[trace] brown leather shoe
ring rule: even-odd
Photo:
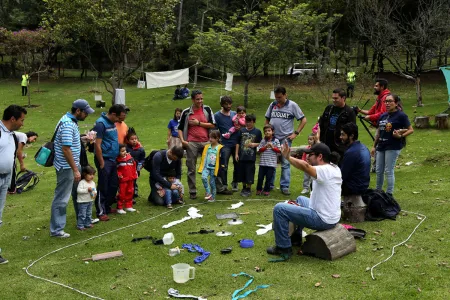
[[[109,217],[105,214],[100,216],[99,217],[100,221],[109,221]]]

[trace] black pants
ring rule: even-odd
[[[114,203],[118,188],[118,183],[117,166],[115,161],[104,159],[104,168],[100,170],[99,162],[95,157],[94,161],[97,168],[98,176],[98,185],[97,189],[98,191],[95,203],[97,216],[111,213],[111,205]]]
[[[270,192],[270,185],[272,181],[272,179],[275,173],[275,168],[273,167],[263,166],[259,166],[258,180],[257,183],[257,191],[263,190],[262,189],[264,178],[266,179],[264,185],[264,192]]]
[[[27,89],[28,91],[27,86],[22,86],[22,96],[26,96],[27,94]]]

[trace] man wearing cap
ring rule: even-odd
[[[290,156],[290,149],[286,142],[282,147],[282,155],[291,164],[295,167],[310,175],[313,180],[311,198],[299,196],[296,201],[290,201],[286,203],[279,203],[275,205],[273,212],[273,228],[275,235],[275,245],[267,249],[268,254],[278,255],[282,256],[282,260],[288,259],[292,254],[292,244],[301,245],[302,231],[305,227],[315,230],[326,230],[332,228],[339,222],[341,214],[340,205],[341,188],[342,180],[340,168],[335,164],[339,156],[335,153],[331,154],[329,147],[322,143],[315,144],[310,148],[305,150],[308,155],[308,162]],[[289,236],[289,221],[298,227],[290,238]]]
[[[115,202],[118,186],[118,180],[116,159],[119,154],[119,146],[117,129],[114,123],[125,119],[126,111],[126,107],[121,104],[115,104],[109,108],[108,113],[104,112],[102,114],[97,120],[93,130],[96,132],[96,138],[94,148],[95,155],[94,160],[98,172],[98,191],[95,203],[97,215],[100,221],[108,221],[109,219],[108,214],[116,211],[110,207]]]
[[[81,178],[80,169],[80,158],[81,146],[80,135],[78,125],[78,121],[84,121],[86,117],[94,112],[87,101],[83,99],[79,99],[73,102],[71,112],[67,112],[59,121],[55,131],[56,133],[54,143],[55,154],[54,161],[54,165],[56,172],[57,182],[51,209],[50,234],[52,237],[67,238],[71,236],[64,231],[66,223],[66,208],[75,182],[79,182]]]
[[[128,132],[128,127],[126,123],[124,121],[127,115],[130,110],[128,107],[122,104],[120,104],[124,106],[126,112],[123,116],[122,114],[119,119],[115,124],[117,130],[118,136],[118,140],[119,144],[125,144],[125,139]]]

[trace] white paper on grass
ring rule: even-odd
[[[187,68],[185,69],[178,70],[159,72],[145,72],[146,78],[147,89],[166,87],[170,86],[183,85],[189,83],[189,69]]]
[[[242,206],[243,205],[245,204],[241,201],[240,202],[233,204],[227,209],[236,209]]]
[[[232,91],[233,75],[232,73],[227,73],[226,83],[225,88],[225,90],[230,91]]]
[[[163,229],[169,228],[173,226],[184,222],[191,219],[201,218],[204,216],[198,213],[199,211],[198,209],[194,207],[190,207],[187,211],[189,216],[184,217],[181,219],[174,221],[171,222],[162,226]]]
[[[264,225],[260,224],[256,226],[261,227],[260,229],[256,230],[256,234],[258,235],[262,235],[267,233],[268,231],[272,230],[272,224],[274,223],[271,223],[267,225]]]

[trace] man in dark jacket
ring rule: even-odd
[[[169,174],[169,170],[175,170],[176,176],[177,179],[181,179],[181,162],[184,152],[183,147],[175,146],[168,150],[163,150],[158,152],[153,155],[150,176],[150,185],[151,191],[148,200],[156,205],[164,205],[164,199],[158,195],[158,190],[155,186],[156,183],[158,183],[165,188],[170,189],[178,189],[178,186],[175,185],[166,180]]]
[[[370,153],[366,146],[358,141],[358,126],[353,123],[348,123],[342,126],[340,136],[342,143],[348,147],[341,161],[342,185],[342,196],[360,195],[364,194],[368,189],[370,182],[370,165],[371,161],[370,157]]]
[[[345,104],[346,96],[346,92],[342,89],[339,88],[334,90],[332,95],[333,103],[329,105],[325,108],[324,112],[320,118],[319,124],[320,126],[320,141],[328,146],[332,152],[334,151],[338,153],[342,158],[347,146],[343,144],[340,138],[341,130],[342,126],[350,122],[356,124],[356,115],[352,108]]]

